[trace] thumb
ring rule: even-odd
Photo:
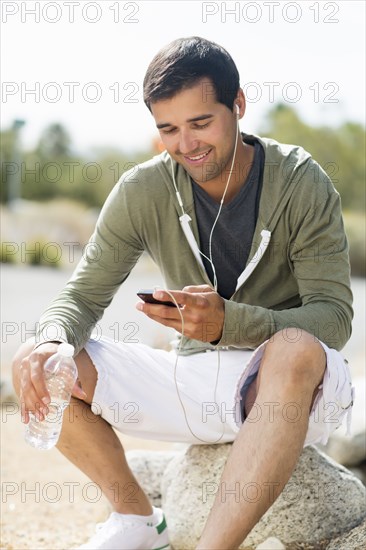
[[[190,285],[183,288],[182,290],[186,292],[193,293],[206,293],[215,291],[213,289],[213,288],[206,284],[202,284],[204,285]]]
[[[83,399],[85,399],[87,396],[86,392],[82,389],[82,388],[80,380],[77,380],[74,385],[73,389],[72,390],[72,394],[76,397]]]

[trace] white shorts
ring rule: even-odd
[[[256,374],[267,342],[258,347],[255,351],[235,350],[208,351],[186,356],[180,356],[176,365],[176,351],[165,351],[151,348],[142,344],[126,344],[103,337],[99,340],[89,340],[85,347],[98,373],[98,378],[92,404],[93,413],[101,416],[120,432],[141,438],[198,444],[211,444],[231,442],[235,439],[242,424],[243,394],[242,389],[246,380]],[[322,344],[327,356],[327,367],[310,415],[305,445],[320,443],[325,444],[331,432],[340,426],[344,417],[348,413],[348,429],[353,401],[353,391],[348,365],[339,352]],[[282,413],[289,422],[297,422],[300,405],[290,403],[283,407]],[[253,407],[245,422],[257,422],[262,414],[268,414],[268,410],[262,411]]]

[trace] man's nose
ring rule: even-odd
[[[187,154],[195,152],[198,148],[198,141],[193,131],[182,129],[179,135],[179,143],[178,145],[180,154]]]

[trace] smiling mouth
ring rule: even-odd
[[[193,156],[189,156],[185,155],[186,156],[184,157],[190,161],[196,162],[201,160],[207,156],[211,151],[213,149],[211,149],[206,152],[202,153],[198,155]]]

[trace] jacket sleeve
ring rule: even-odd
[[[36,344],[51,340],[66,341],[73,345],[77,354],[82,349],[89,337],[95,325],[102,316],[105,309],[110,303],[114,295],[121,284],[127,277],[143,251],[143,246],[134,228],[130,213],[128,195],[128,181],[120,180],[109,196],[101,212],[94,232],[88,244],[84,249],[83,257],[76,268],[71,278],[55,300],[49,306],[42,315],[36,337]]]
[[[292,226],[289,231],[289,239],[287,243],[287,262],[297,284],[299,297],[301,302],[300,306],[281,310],[269,309],[262,307],[225,300],[225,323],[219,346],[255,347],[275,333],[288,327],[297,327],[300,335],[302,329],[312,334],[330,347],[340,350],[351,336],[352,306],[352,294],[350,288],[350,273],[348,247],[342,219],[340,197],[323,171],[321,172],[327,180],[323,190],[319,193],[313,190],[307,198],[300,193],[294,197],[292,207]],[[238,329],[240,336],[238,340]]]

